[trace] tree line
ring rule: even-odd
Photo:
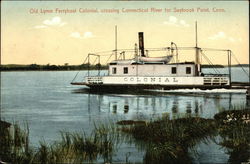
[[[43,65],[34,64],[26,65],[21,65],[15,64],[1,65],[0,67],[0,71],[27,71],[31,70],[34,71],[38,71],[61,70],[85,70],[89,69],[94,70],[102,69],[106,69],[108,68],[107,65],[96,64],[96,65],[83,64],[79,65],[69,65],[66,63],[63,65],[49,65],[51,64]]]

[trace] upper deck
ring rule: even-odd
[[[196,75],[195,72],[196,66],[195,64],[191,62],[181,63],[177,63],[167,64],[158,62],[152,63],[154,62],[146,62],[142,63],[132,62],[126,61],[128,62],[122,62],[116,61],[118,62],[114,62],[109,65],[109,76],[164,76],[179,77],[177,76],[188,77],[192,77]]]

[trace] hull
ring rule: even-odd
[[[216,76],[217,77],[212,77],[192,76],[189,77],[185,76],[180,77],[176,76],[125,76],[88,76],[90,77],[86,77],[86,82],[89,86],[97,84],[102,85],[112,85],[117,86],[115,85],[122,86],[153,86],[151,87],[158,86],[168,86],[172,87],[179,86],[177,87],[186,86],[193,87],[197,86],[201,86],[205,85],[206,86],[222,86],[229,85],[229,78],[224,76],[220,77]]]
[[[223,88],[228,89],[231,87],[228,85],[223,85],[225,86],[217,85],[210,86],[202,85],[192,85],[194,86],[186,85],[141,85],[143,84],[131,85],[133,84],[127,85],[109,84],[84,84],[87,86],[92,90],[97,91],[115,92],[122,91],[129,91],[127,90],[134,91],[138,91],[148,89],[166,90],[183,89],[198,89],[205,90]]]
[[[114,76],[94,76],[92,77],[86,77],[86,82],[79,83],[75,83],[72,85],[83,85],[88,86],[91,90],[98,91],[113,92],[126,91],[130,90],[131,91],[138,91],[148,89],[166,90],[181,89],[200,89],[205,90],[210,89],[227,88],[231,88],[228,77],[199,77],[201,76],[193,77],[166,77],[158,76],[156,77],[152,76],[148,77],[144,76],[128,76],[124,77]]]

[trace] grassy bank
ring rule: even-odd
[[[61,137],[58,141],[51,144],[46,143],[46,141],[41,141],[39,146],[35,148],[30,146],[29,139],[29,133],[28,126],[25,130],[21,130],[18,124],[14,124],[11,128],[3,127],[1,123],[0,140],[0,159],[5,162],[19,164],[30,164],[34,163],[39,164],[51,164],[66,163],[68,164],[88,162],[92,163],[98,159],[106,163],[112,161],[113,152],[115,151],[117,143],[117,136],[114,132],[112,127],[101,126],[95,129],[89,136],[84,133],[75,133],[61,132]]]
[[[196,117],[190,117],[188,118],[181,118],[173,120],[166,118],[162,118],[162,119],[144,124],[138,124],[123,127],[121,130],[126,133],[131,134],[135,140],[134,141],[139,147],[143,146],[146,150],[146,154],[144,158],[144,163],[180,163],[184,161],[187,163],[192,163],[192,158],[189,154],[189,150],[193,148],[198,143],[206,140],[212,137],[216,134],[216,125],[213,119],[207,119]]]
[[[46,141],[41,141],[39,147],[31,147],[29,143],[29,130],[28,125],[23,131],[16,123],[11,127],[7,124],[1,123],[0,140],[0,159],[7,162],[20,164],[39,163],[43,164],[66,163],[80,163],[87,162],[94,163],[98,161],[105,163],[112,163],[114,154],[117,153],[120,144],[126,142],[126,143],[135,144],[137,148],[145,151],[143,162],[148,163],[160,164],[167,163],[192,163],[193,159],[191,152],[195,150],[197,144],[208,141],[220,135],[221,139],[217,144],[225,148],[229,156],[229,163],[241,163],[250,160],[250,110],[232,110],[216,114],[213,119],[208,119],[197,117],[191,117],[172,119],[165,117],[152,121],[144,121],[124,120],[120,121],[115,124],[97,126],[89,136],[84,133],[75,133],[61,132],[61,138],[56,142],[48,144]],[[128,156],[124,162],[125,163],[129,162]]]
[[[232,110],[230,111],[226,111],[216,114],[213,119],[207,119],[196,117],[190,117],[171,120],[167,118],[162,118],[156,121],[146,122],[121,121],[117,123],[122,126],[120,130],[126,134],[129,142],[134,142],[140,149],[144,149],[146,153],[144,157],[144,163],[153,163],[157,164],[172,163],[188,163],[192,163],[193,159],[190,153],[191,151],[195,152],[195,147],[198,143],[205,142],[211,139],[215,142],[214,138],[218,136],[222,138],[220,142],[216,143],[222,147],[226,148],[229,158],[228,163],[235,164],[250,161],[250,110]]]
[[[230,157],[228,162],[231,163],[235,164],[245,162],[247,161],[250,162],[250,110],[233,110],[231,111],[226,111],[215,115],[214,117],[217,123],[218,132],[221,137],[222,137],[222,141],[218,144],[220,145],[227,149],[227,153]]]

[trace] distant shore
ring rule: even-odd
[[[63,71],[82,70],[88,70],[88,69],[92,70],[96,70],[100,69],[101,70],[108,69],[108,66],[106,65],[99,65],[101,64],[91,65],[86,64],[78,65],[66,65],[68,64],[62,65],[49,65],[51,64],[44,65],[32,64],[28,65],[14,64],[7,64],[5,65],[1,65],[0,67],[0,71]],[[222,65],[202,65],[202,68],[223,68],[228,66]],[[246,64],[242,64],[240,65],[232,65],[232,67],[240,67],[240,66],[244,67],[248,67],[250,65]]]
[[[32,64],[28,65],[12,64],[9,64],[5,65],[1,65],[0,67],[0,71],[64,71],[81,70],[86,70],[90,69],[91,70],[106,69],[109,67],[106,65],[99,65],[101,64],[93,65],[84,64],[80,65],[70,65],[64,64],[66,65],[49,65],[51,64],[43,65]]]

